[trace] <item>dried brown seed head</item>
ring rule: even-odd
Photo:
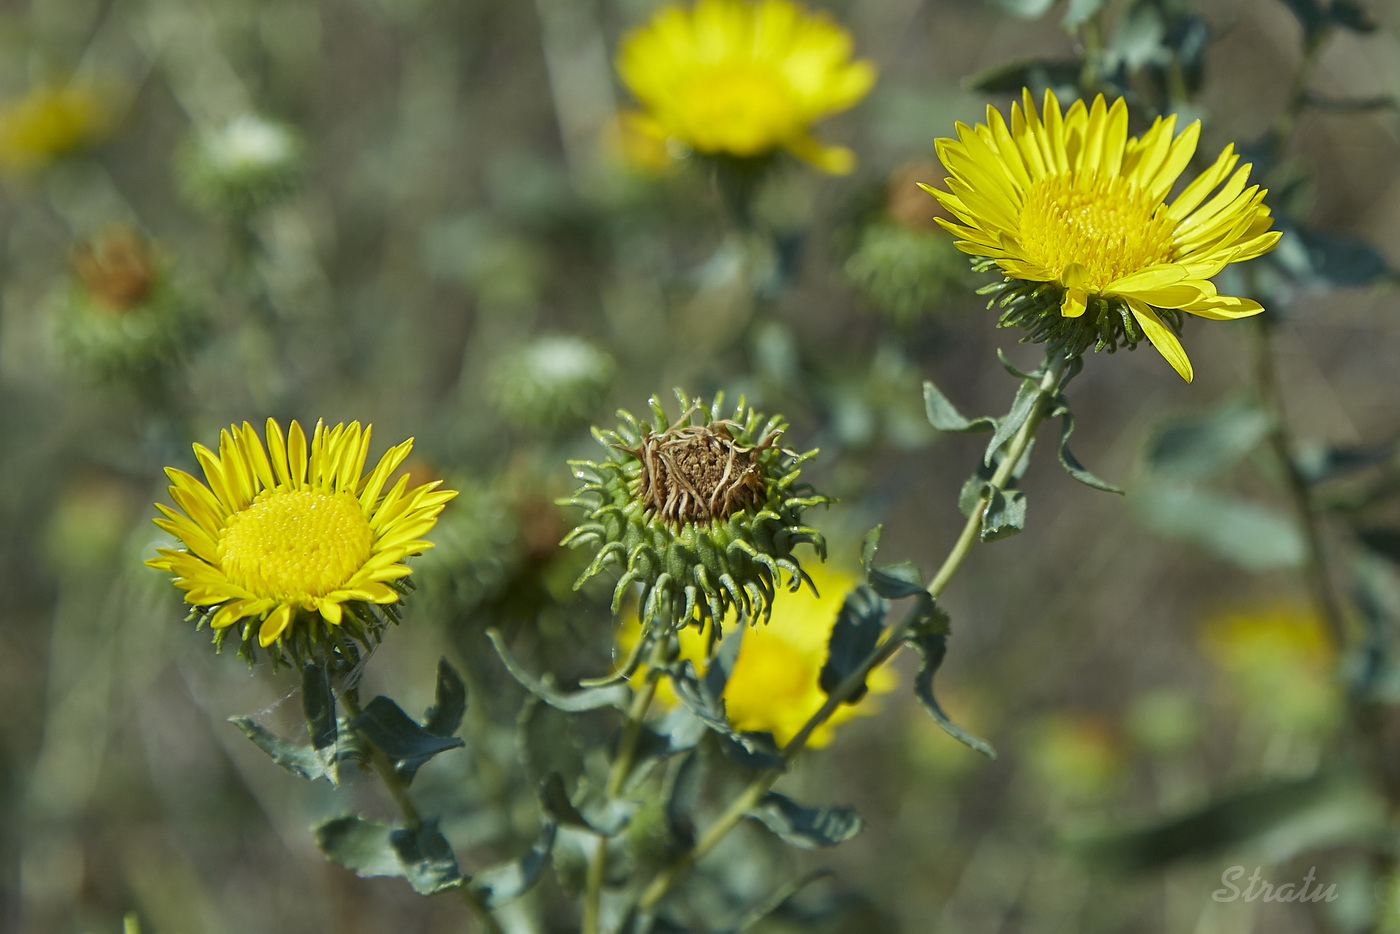
[[[734,440],[730,421],[721,420],[702,425],[688,425],[673,427],[662,433],[648,432],[636,448],[622,448],[637,457],[641,464],[637,493],[646,508],[674,526],[728,519],[734,513],[763,502],[765,473],[756,453],[771,447],[778,437],[778,433],[772,433],[756,446],[745,447]]]

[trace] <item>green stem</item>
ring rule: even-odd
[[[354,730],[360,747],[367,753],[371,766],[402,815],[404,823],[409,830],[417,830],[422,824],[422,818],[411,798],[406,784],[396,770],[392,761],[360,731]],[[462,883],[454,889],[480,920],[486,934],[503,934],[502,929],[485,902],[483,894]],[[351,721],[359,717],[363,712],[358,700],[358,691],[354,688],[339,688],[337,694]]]
[[[655,640],[642,685],[634,696],[627,712],[623,734],[610,770],[605,792],[610,800],[619,796],[635,762],[637,745],[646,715],[655,696],[669,642],[675,637],[669,635]],[[606,838],[599,838],[587,869],[582,930],[586,934],[598,934],[601,930],[601,899],[607,872],[608,851]]]
[[[717,845],[768,792],[784,772],[784,768],[773,768],[760,773],[739,794],[691,848],[656,876],[641,895],[638,904],[644,911],[653,909],[681,877]],[[812,734],[865,683],[869,673],[886,662],[900,650],[916,619],[911,616],[893,626],[878,646],[830,693],[821,708],[813,714],[781,751],[784,767],[806,746]],[[1039,384],[1039,397],[1029,416],[1009,442],[1004,457],[988,484],[990,490],[1003,491],[1029,446],[1037,428],[1043,420],[1060,385],[1069,362],[1052,349],[1047,355],[1046,365]],[[979,537],[988,496],[986,492],[971,513],[959,537],[926,589],[935,599],[944,589]]]
[[[1326,625],[1335,649],[1340,653],[1346,645],[1344,613],[1332,582],[1330,563],[1322,538],[1317,506],[1310,488],[1293,455],[1294,441],[1282,404],[1274,357],[1270,343],[1270,324],[1261,317],[1251,320],[1254,356],[1254,381],[1260,404],[1268,420],[1267,442],[1271,453],[1283,475],[1292,510],[1304,544],[1304,574],[1306,583],[1317,612]]]

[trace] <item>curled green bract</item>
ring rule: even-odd
[[[601,461],[570,461],[570,467],[583,486],[561,503],[582,508],[588,513],[562,544],[595,549],[594,558],[575,584],[576,588],[611,566],[623,569],[612,598],[615,613],[635,586],[643,623],[677,629],[691,622],[718,627],[728,612],[736,610],[741,621],[766,620],[784,571],[790,590],[811,582],[792,551],[807,543],[825,560],[825,538],[801,520],[803,509],[831,501],[799,480],[801,465],[816,455],[815,449],[799,455],[778,445],[787,423],[781,416],[763,417],[742,400],[726,418],[721,393],[708,405],[676,389],[681,413],[673,422],[655,397],[650,400],[652,420],[647,423],[622,410],[618,427],[593,433],[609,454]]]

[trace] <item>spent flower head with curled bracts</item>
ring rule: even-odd
[[[726,418],[721,393],[708,406],[676,390],[682,414],[672,422],[657,399],[651,399],[652,422],[643,422],[624,411],[617,429],[593,432],[610,454],[606,461],[570,461],[574,474],[585,484],[563,503],[587,509],[587,518],[564,539],[565,545],[596,548],[595,558],[580,577],[577,587],[614,563],[625,569],[614,591],[613,607],[615,612],[633,585],[639,586],[642,619],[671,629],[693,622],[718,625],[732,608],[744,622],[767,616],[784,571],[793,590],[809,578],[792,552],[798,545],[809,544],[825,559],[825,540],[818,531],[801,523],[804,509],[831,501],[798,481],[802,464],[818,452],[797,454],[777,444],[787,425],[781,415],[766,419],[741,401]]]
[[[811,127],[820,119],[853,106],[872,88],[876,73],[870,62],[850,60],[852,40],[847,32],[823,14],[809,12],[788,0],[700,0],[690,9],[670,4],[624,39],[617,61],[622,79],[646,110],[631,125],[659,139],[676,141],[702,155],[761,160],[784,149],[826,171],[844,175],[854,167],[854,155],[844,147],[824,145],[811,136]]]
[[[1027,89],[1019,106],[1012,104],[1010,123],[989,106],[986,125],[957,125],[958,139],[938,139],[936,149],[948,174],[946,192],[923,185],[956,219],[937,222],[958,237],[957,247],[981,260],[980,268],[999,267],[1007,280],[989,289],[1003,312],[1001,324],[1028,328],[1028,340],[1059,344],[1067,355],[1137,344],[1145,336],[1185,380],[1194,373],[1178,337],[1183,313],[1214,319],[1232,319],[1260,313],[1263,306],[1248,298],[1220,295],[1210,280],[1229,264],[1254,258],[1272,249],[1279,239],[1259,186],[1247,186],[1250,164],[1236,168],[1239,158],[1231,145],[1172,200],[1167,198],[1196,150],[1201,124],[1196,120],[1176,135],[1176,114],[1157,118],[1142,136],[1128,137],[1128,107],[1121,98],[1108,105],[1101,94],[1088,106],[1081,99],[1064,112],[1049,90],[1039,114]]]
[[[253,661],[255,641],[275,661],[355,656],[354,640],[371,646],[390,620],[395,622],[410,570],[402,561],[433,546],[423,538],[455,491],[438,490],[439,480],[409,488],[409,476],[387,482],[412,449],[412,438],[390,449],[369,474],[363,474],[372,430],[355,422],[328,428],[318,421],[309,444],[299,423],[293,420],[285,436],[275,420],[267,419],[266,446],[248,422],[222,431],[218,454],[197,443],[193,445],[206,481],[176,468],[167,468],[171,497],[184,514],[159,503],[157,525],[183,543],[183,549],[164,548],[145,564],[173,573],[200,624],[210,624],[218,647],[234,624],[243,622],[240,652]]]

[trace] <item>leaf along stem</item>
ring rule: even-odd
[[[927,588],[930,595],[936,598],[944,589],[979,537],[990,491],[1003,491],[1029,447],[1036,429],[1050,410],[1070,362],[1053,345],[1048,350],[1038,389],[1038,397],[1029,415],[1008,443],[1005,454],[977,505],[972,511],[959,537]],[[645,912],[654,909],[670,890],[693,866],[719,843],[768,792],[785,771],[781,767],[762,771],[739,794],[690,849],[656,875],[639,897],[638,906]],[[898,653],[917,617],[911,616],[893,625],[885,637],[871,652],[828,696],[826,701],[783,748],[781,754],[785,766],[805,747],[811,736],[863,684],[870,673]]]

